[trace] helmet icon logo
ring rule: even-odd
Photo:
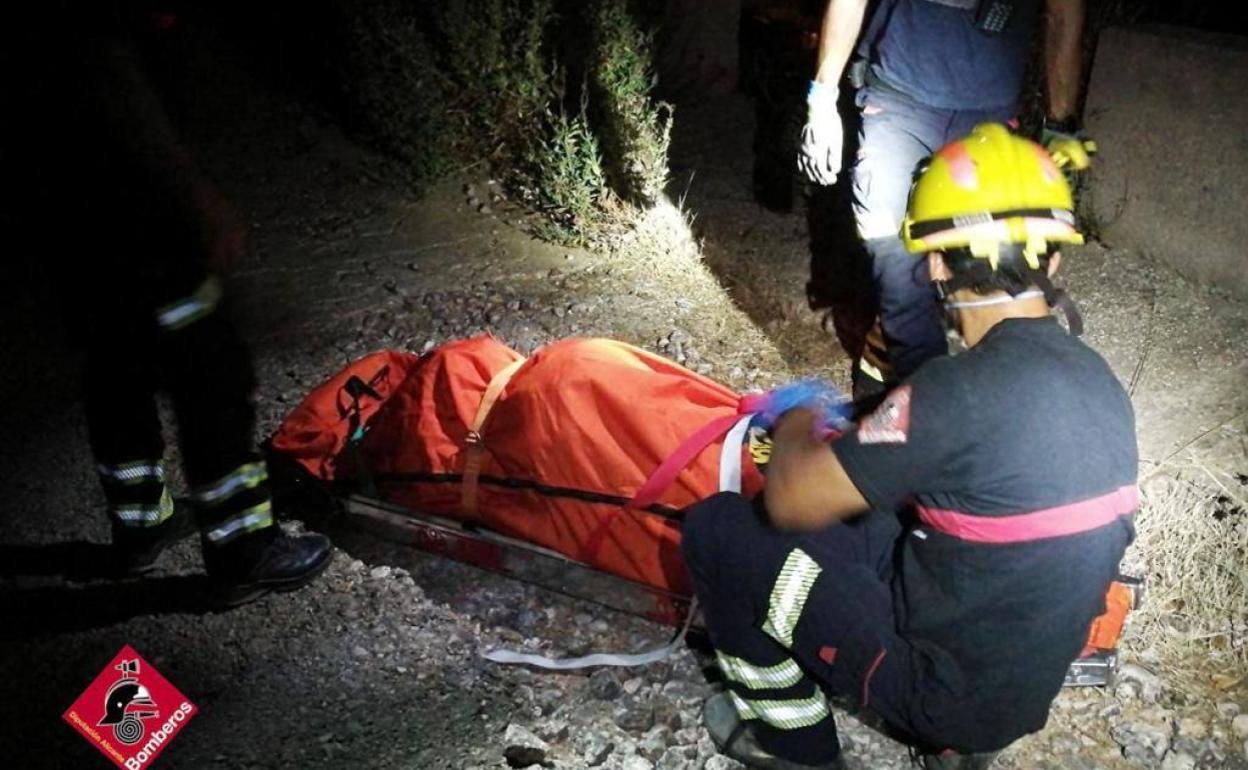
[[[104,715],[96,725],[111,727],[116,739],[120,744],[128,746],[138,743],[145,734],[144,720],[159,716],[157,705],[147,688],[138,681],[140,663],[138,659],[121,660],[114,668],[120,672],[120,676],[106,691],[104,706]]]

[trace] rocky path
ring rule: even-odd
[[[648,649],[667,641],[668,629],[381,542],[328,521],[340,550],[326,577],[299,593],[269,598],[226,614],[210,612],[198,598],[200,562],[192,541],[178,546],[146,583],[114,583],[97,575],[107,530],[88,455],[76,387],[76,355],[53,326],[31,323],[38,308],[33,294],[5,308],[5,318],[23,334],[5,335],[0,490],[7,514],[0,521],[0,658],[10,667],[0,704],[0,754],[14,768],[105,766],[58,716],[122,644],[132,644],[198,705],[201,713],[159,760],[166,768],[604,768],[616,770],[724,770],[737,765],[715,755],[698,717],[700,703],[714,688],[708,658],[688,648],[644,669],[549,674],[485,663],[479,650],[499,643],[561,654]],[[252,252],[232,278],[234,310],[253,345],[260,374],[261,438],[308,389],[356,356],[381,346],[419,349],[487,329],[522,351],[568,335],[611,335],[657,350],[739,388],[761,387],[805,372],[846,379],[846,361],[805,303],[803,287],[809,275],[804,216],[765,213],[751,202],[748,183],[750,109],[739,97],[724,94],[678,112],[674,196],[684,193],[713,272],[702,269],[683,217],[673,208],[657,210],[638,235],[606,255],[539,244],[526,235],[524,218],[490,182],[468,174],[413,202],[385,160],[359,148],[312,111],[240,79],[206,104],[193,139],[205,161],[253,225]],[[1244,472],[1244,307],[1167,276],[1135,256],[1091,247],[1070,261],[1069,282],[1085,308],[1091,338],[1134,390],[1148,466],[1167,476],[1196,455],[1218,479]],[[1232,654],[1217,658],[1212,669],[1176,668],[1151,636],[1135,633],[1126,652],[1130,665],[1116,688],[1064,691],[1045,730],[1018,743],[999,762],[1004,769],[1247,768],[1248,699]],[[837,712],[852,768],[908,768],[907,753],[857,714]]]

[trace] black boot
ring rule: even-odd
[[[193,508],[183,500],[174,501],[173,513],[162,524],[146,527],[125,526],[114,520],[112,524],[112,570],[120,576],[139,576],[153,569],[159,557],[167,548],[196,531]]]
[[[749,723],[740,719],[728,693],[721,692],[708,699],[703,710],[703,722],[718,750],[723,754],[751,768],[762,770],[846,770],[844,762],[840,756],[830,762],[817,765],[800,764],[771,754],[759,746]]]
[[[333,545],[325,535],[310,533],[296,536],[288,535],[279,526],[271,526],[257,532],[246,535],[224,546],[204,545],[204,558],[208,573],[214,585],[217,600],[225,607],[234,607],[257,599],[271,592],[289,592],[305,586],[322,573],[332,559]]]

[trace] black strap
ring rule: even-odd
[[[1078,337],[1082,336],[1084,328],[1081,315],[1073,301],[1065,291],[1054,287],[1047,274],[1042,271],[1032,271],[1037,275],[1033,275],[1033,280],[1042,291],[1049,306],[1061,310],[1066,318],[1070,335]]]

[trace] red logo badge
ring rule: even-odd
[[[181,730],[196,712],[196,707],[133,649],[126,645],[62,716],[65,720],[118,766],[127,770],[141,770],[148,767]]]
[[[902,444],[907,443],[910,419],[911,385],[902,385],[891,392],[883,403],[870,415],[861,421],[857,435],[860,444]]]

